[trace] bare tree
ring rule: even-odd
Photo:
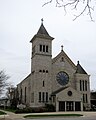
[[[5,74],[5,73],[2,69],[0,72],[0,96],[2,94],[6,86],[8,86],[7,78],[8,80],[9,78],[9,76]]]
[[[10,107],[15,108],[17,108],[18,100],[18,94],[16,86],[15,88],[14,85],[9,85],[6,92],[6,96],[10,102]]]
[[[78,15],[73,15],[76,17],[72,20],[75,20],[83,14],[86,13],[88,16],[89,14],[89,16],[92,22],[93,20],[92,15],[92,11],[94,11],[94,6],[92,5],[92,1],[91,0],[50,0],[46,2],[42,5],[44,6],[48,4],[53,2],[54,1],[55,1],[56,5],[56,7],[63,7],[66,14],[66,11],[67,7],[71,8],[71,10],[77,10],[79,12]],[[80,11],[78,10],[80,7],[81,10]]]

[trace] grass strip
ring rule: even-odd
[[[7,111],[15,113],[16,110],[14,109],[6,108],[5,111]]]
[[[79,117],[84,115],[78,114],[44,114],[42,115],[27,115],[23,117],[26,118],[37,118],[50,117]]]
[[[0,115],[5,115],[7,113],[0,111]]]
[[[15,113],[16,109],[8,108],[3,109],[5,108],[0,109],[2,110]]]

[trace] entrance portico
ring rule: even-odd
[[[79,102],[71,101],[59,101],[59,111],[81,111],[81,102],[77,101]]]
[[[70,87],[64,87],[66,88],[62,88],[57,91],[54,92],[53,95],[55,97],[55,101],[56,111],[83,111],[83,107],[82,103],[81,99],[82,101],[81,96],[82,98],[81,94],[74,89]]]

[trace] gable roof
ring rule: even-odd
[[[66,87],[62,87],[57,90],[53,92],[52,93],[51,95],[53,96],[57,94],[63,90],[69,87],[70,86],[64,86]]]
[[[83,68],[79,63],[79,62],[78,60],[77,66],[76,73],[83,74],[88,74],[86,72]]]
[[[30,78],[31,77],[31,73],[26,77],[18,84],[17,85],[17,86],[21,84],[25,81],[29,79],[27,78]]]
[[[36,37],[48,39],[53,40],[54,38],[50,36],[43,24],[42,22],[41,25],[36,35],[34,35],[34,36],[31,40],[30,42],[32,42]]]
[[[52,63],[54,63],[62,56],[64,56],[65,60],[66,58],[67,60],[76,71],[76,66],[72,61],[62,49],[61,51],[56,57],[52,59]]]

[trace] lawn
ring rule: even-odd
[[[42,115],[27,115],[23,117],[26,118],[38,118],[51,117],[79,117],[84,115],[78,114],[44,114]]]
[[[0,115],[3,115],[7,113],[4,112],[0,111]]]
[[[16,109],[8,108],[3,109],[5,108],[1,108],[1,110],[7,111],[15,113]]]
[[[15,113],[16,109],[6,108],[5,111],[7,111]]]

